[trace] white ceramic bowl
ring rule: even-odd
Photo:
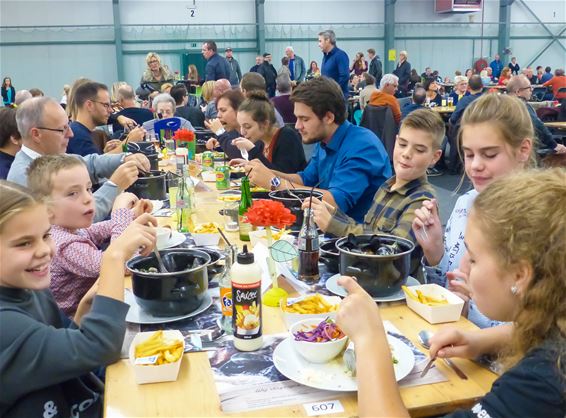
[[[218,233],[192,233],[191,235],[194,240],[196,245],[199,246],[217,246],[220,238],[220,234]]]
[[[156,230],[156,245],[159,250],[164,249],[167,245],[168,244],[173,232],[171,228],[163,227],[157,227]]]
[[[326,318],[329,318],[335,320],[336,318],[337,311],[333,311],[325,313],[315,314],[304,314],[288,312],[283,309],[284,298],[280,302],[280,308],[284,319],[288,329],[292,328],[292,325],[300,321],[307,319],[316,319],[319,323]],[[331,296],[321,295],[328,304],[335,305],[339,305],[341,301],[341,298],[337,296]],[[293,300],[290,297],[288,300],[289,301]]]
[[[314,363],[327,363],[333,359],[342,352],[348,342],[348,338],[346,335],[340,339],[328,342],[318,342],[296,341],[293,334],[298,331],[306,331],[313,329],[312,326],[316,327],[323,320],[317,319],[306,319],[293,324],[290,329],[292,345],[297,352],[308,361]]]

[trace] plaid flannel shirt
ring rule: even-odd
[[[338,209],[332,218],[326,232],[336,236],[345,236],[350,233],[358,235],[365,234],[385,233],[416,241],[412,228],[412,223],[415,216],[415,210],[421,207],[423,201],[433,199],[435,196],[433,187],[428,182],[426,176],[413,180],[400,188],[392,191],[391,188],[395,181],[395,176],[389,179],[377,190],[370,208],[364,218],[364,224],[359,224]]]

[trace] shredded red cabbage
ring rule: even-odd
[[[296,341],[319,342],[328,342],[340,339],[345,335],[341,329],[337,326],[333,320],[328,318],[324,320],[310,331],[298,331],[292,334]]]

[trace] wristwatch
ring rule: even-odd
[[[270,190],[273,191],[277,190],[277,189],[281,184],[281,180],[279,177],[275,176],[276,177],[271,178],[270,183]]]

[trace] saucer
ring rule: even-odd
[[[335,274],[328,279],[325,284],[327,290],[334,294],[338,296],[345,297],[348,295],[345,289],[338,285],[337,281],[341,274]],[[390,295],[381,297],[373,297],[373,300],[377,302],[389,302],[400,301],[405,299],[405,295],[402,289]],[[414,286],[422,284],[413,277],[409,276],[406,283],[406,286]]]
[[[194,311],[185,315],[171,316],[169,317],[155,316],[143,310],[138,304],[132,291],[126,289],[125,293],[124,302],[130,306],[129,310],[126,317],[126,322],[138,324],[157,324],[173,322],[193,317],[203,312],[212,305],[212,298],[208,292],[206,292],[205,296],[200,306]]]
[[[160,248],[157,249],[162,250],[175,247],[180,245],[184,243],[186,239],[185,235],[177,231],[173,231],[171,236],[168,241],[164,245],[159,247]]]

